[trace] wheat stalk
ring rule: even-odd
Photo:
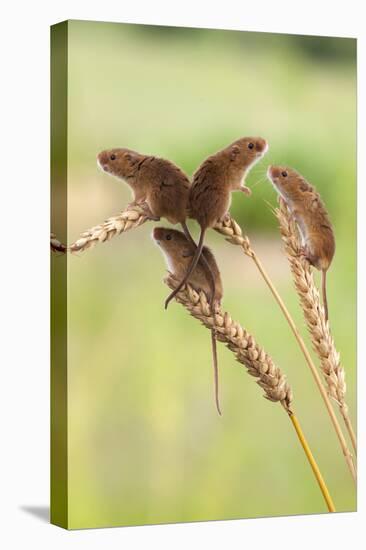
[[[94,247],[97,243],[110,241],[114,236],[140,226],[149,219],[143,209],[136,205],[131,205],[119,214],[107,219],[104,223],[97,225],[81,234],[80,238],[68,248],[72,253],[81,252]],[[233,244],[241,246],[246,254],[252,258],[274,296],[285,316],[303,352],[308,364],[316,378],[317,372],[310,355],[284,303],[271,281],[259,259],[251,247],[248,236],[243,236],[240,226],[228,215],[224,221],[218,222],[215,227],[216,230],[225,236],[227,240]],[[354,478],[355,480],[355,472],[353,462],[337,420],[335,416],[327,395],[324,391],[323,397],[340,441],[345,457]],[[324,389],[319,378],[318,383]]]
[[[274,402],[279,402],[288,415],[295,429],[297,435],[311,466],[327,505],[329,511],[334,512],[335,508],[326,485],[308,444],[292,406],[293,396],[292,390],[283,373],[273,362],[271,358],[256,342],[253,336],[237,322],[233,320],[227,312],[223,313],[218,305],[213,313],[210,304],[204,292],[195,290],[191,285],[187,284],[175,295],[175,300],[183,305],[191,315],[200,321],[204,326],[210,330],[214,327],[217,340],[225,344],[234,354],[238,362],[246,367],[249,374],[258,379],[257,383],[262,389],[267,400]],[[169,273],[164,281],[173,291],[179,282]]]
[[[188,285],[177,294],[177,301],[186,307],[192,316],[200,320],[205,327],[211,329],[215,326],[216,338],[227,345],[229,349],[235,353],[237,360],[246,366],[249,374],[259,379],[258,383],[264,391],[266,399],[276,402],[280,402],[287,412],[291,414],[292,391],[284,375],[264,350],[258,346],[253,337],[238,323],[232,320],[228,313],[224,313],[217,306],[214,319],[204,291],[197,292],[192,286]],[[174,289],[179,282],[170,273],[165,281],[170,288]]]
[[[129,206],[118,215],[108,218],[104,223],[97,225],[82,233],[77,241],[70,245],[69,249],[72,253],[85,251],[85,250],[93,248],[97,243],[109,241],[115,236],[134,228],[138,227],[147,221],[148,219],[142,208],[136,205]]]
[[[340,361],[340,356],[335,347],[334,341],[330,331],[329,323],[326,319],[324,309],[320,299],[319,292],[315,284],[311,266],[301,252],[301,246],[297,227],[288,210],[283,200],[280,200],[280,208],[275,211],[280,224],[280,229],[293,276],[295,285],[310,335],[313,347],[320,360],[320,365],[327,387],[329,396],[337,403],[349,434],[356,453],[356,438],[349,415],[348,407],[345,400],[346,389],[345,372]]]
[[[58,252],[63,254],[67,252],[67,247],[57,239],[55,234],[51,232],[50,237],[50,248],[52,252],[56,253]]]
[[[332,407],[329,397],[321,381],[320,377],[309,352],[287,308],[277,290],[274,286],[263,265],[251,246],[249,238],[243,234],[241,228],[234,219],[227,215],[224,220],[220,221],[215,225],[214,229],[225,236],[227,241],[234,245],[241,246],[245,254],[252,259],[265,281],[283,313],[296,339],[315,380],[324,402],[336,433],[345,459],[353,479],[356,481],[356,472],[352,457],[337,418]]]

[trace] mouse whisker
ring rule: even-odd
[[[274,214],[276,217],[276,209],[270,202],[265,199],[264,198],[263,202],[266,203],[266,204],[273,215]]]
[[[253,168],[251,171],[251,173],[254,175],[262,175],[267,173],[267,168],[264,168],[260,166],[256,168]]]
[[[266,177],[265,175],[262,175],[257,181],[253,183],[254,184],[250,186],[253,188],[255,187],[259,184],[264,182]]]

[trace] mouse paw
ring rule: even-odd
[[[240,189],[242,192],[248,196],[251,196],[252,195],[252,191],[249,187],[245,186],[242,186]]]
[[[220,223],[225,223],[227,224],[231,222],[231,217],[229,212],[227,212],[217,221]]]
[[[309,252],[306,246],[302,246],[299,248],[298,255],[300,259],[304,259],[308,261],[309,263]]]

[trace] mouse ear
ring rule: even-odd
[[[138,156],[138,154],[131,150],[126,150],[124,153],[124,158],[129,161],[133,160],[137,160]]]
[[[314,212],[319,208],[319,203],[320,205],[318,198],[314,198],[312,201],[310,209]]]
[[[231,148],[231,160],[234,160],[240,152],[240,147],[237,145],[233,145]]]

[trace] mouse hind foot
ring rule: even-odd
[[[143,202],[138,204],[142,211],[144,216],[146,216],[148,220],[154,221],[158,221],[160,220],[160,216],[155,215],[151,210],[147,202]]]

